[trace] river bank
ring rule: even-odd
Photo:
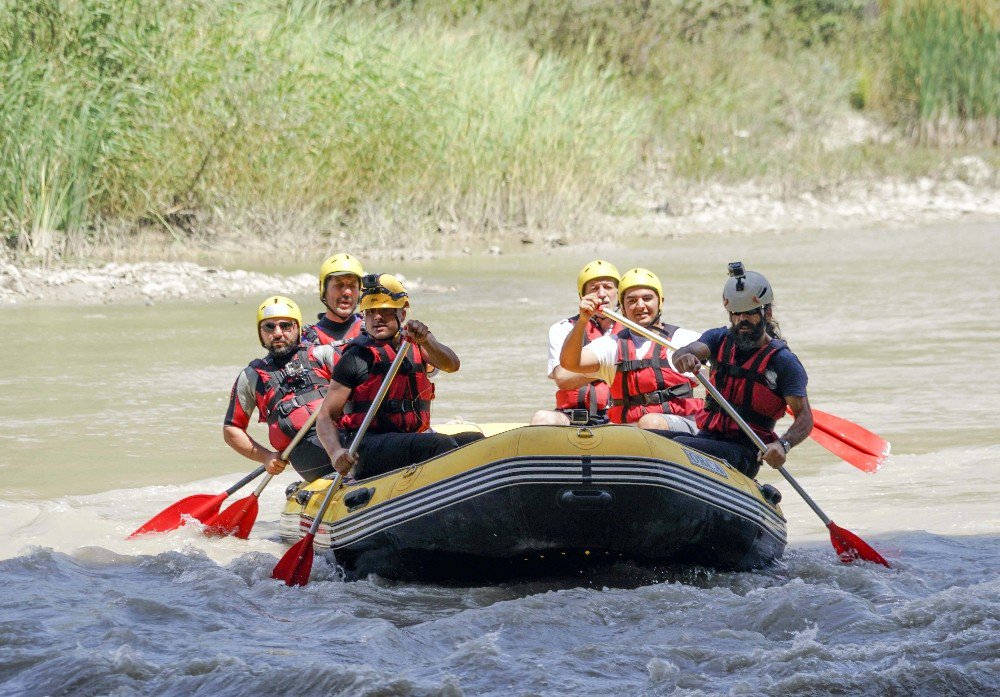
[[[848,182],[822,191],[785,196],[780,189],[755,183],[676,186],[650,183],[631,188],[619,207],[623,214],[594,217],[571,233],[554,231],[479,233],[443,228],[439,246],[419,251],[420,256],[455,255],[500,255],[534,248],[547,254],[567,245],[602,245],[630,237],[660,239],[695,234],[796,233],[882,226],[911,227],[949,222],[980,222],[1000,219],[1000,190],[995,169],[977,157],[956,160],[946,178],[910,181],[894,180]],[[282,255],[281,245],[234,231],[199,238],[182,240],[166,236],[137,240],[135,249],[98,250],[89,264],[58,263],[49,269],[26,258],[17,262],[0,256],[0,304],[63,303],[86,305],[141,302],[148,304],[170,299],[214,300],[275,292],[312,293],[316,278],[310,273],[287,276],[246,271],[237,267],[266,265]],[[365,261],[388,263],[408,253],[398,248],[364,249]],[[446,286],[424,286],[421,279],[408,279],[411,286],[446,291]],[[336,248],[359,253],[355,246],[346,241]],[[316,249],[317,260],[327,251]]]

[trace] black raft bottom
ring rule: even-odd
[[[497,559],[467,555],[400,551],[368,551],[359,558],[340,552],[334,555],[328,549],[326,555],[342,567],[345,580],[352,581],[375,575],[392,581],[426,583],[450,586],[487,585],[522,581],[559,581],[574,585],[596,584],[626,588],[665,582],[682,582],[696,584],[701,580],[707,580],[722,572],[745,570],[736,567],[720,568],[716,563],[709,567],[699,563],[695,555],[689,560],[666,563],[613,552],[578,549],[569,549],[540,553],[535,552],[513,558]]]

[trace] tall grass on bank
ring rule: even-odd
[[[428,233],[436,222],[453,220],[480,229],[561,224],[605,204],[614,185],[635,163],[647,117],[639,101],[623,95],[610,75],[586,63],[539,56],[500,35],[457,33],[434,21],[406,25],[327,11],[320,2],[120,0],[17,0],[0,4],[1,156],[0,187],[3,233],[21,250],[43,255],[71,245],[103,219],[166,219],[181,206],[311,210],[321,219],[350,224],[362,211],[377,209],[398,221],[392,240]]]
[[[539,54],[590,59],[615,71],[625,92],[648,95],[655,117],[649,139],[652,160],[683,178],[699,180],[766,178],[806,187],[870,172],[919,171],[941,157],[877,142],[899,135],[925,133],[925,138],[908,141],[924,145],[951,145],[946,138],[926,136],[944,123],[969,146],[994,144],[998,105],[996,43],[1000,34],[1000,3],[989,0],[666,0],[654,3],[637,0],[421,0],[419,10],[461,21],[491,22],[521,36]],[[950,107],[943,117],[920,116],[920,98]],[[356,0],[355,5],[385,6],[380,0]],[[848,127],[868,123],[861,133]],[[958,106],[979,104],[978,111]]]
[[[511,228],[566,228],[629,197],[618,193],[652,171],[649,188],[663,189],[665,183],[763,179],[795,192],[870,174],[929,171],[941,158],[924,144],[996,144],[999,113],[998,5],[987,0],[538,0],[423,0],[417,4],[376,0],[0,0],[0,236],[16,251],[44,258],[82,252],[97,238],[116,241],[143,225],[163,226],[184,242],[187,229],[234,228],[288,251],[316,255],[316,246],[432,245],[442,230],[496,231]],[[866,134],[896,127],[916,135],[914,142],[878,143]]]
[[[654,116],[647,139],[649,163],[684,180],[730,181],[758,178],[795,182],[800,186],[826,179],[839,168],[853,167],[831,143],[844,138],[837,132],[851,110],[848,98],[856,82],[840,61],[846,45],[857,42],[865,3],[861,0],[791,0],[768,2],[749,0],[673,0],[651,4],[642,0],[555,0],[545,3],[517,0],[504,4],[493,2],[477,3],[476,13],[520,33],[540,54],[585,57],[616,71],[625,92],[645,95]],[[447,0],[428,0],[424,5],[454,5]]]
[[[122,171],[135,147],[136,125],[151,120],[146,113],[148,68],[155,59],[145,33],[156,21],[136,3],[122,6],[109,2],[96,2],[85,8],[73,3],[17,1],[0,3],[0,225],[7,238],[21,250],[46,258],[63,246],[80,247],[83,231],[93,223],[93,216],[125,187],[136,184]]]
[[[481,227],[541,226],[572,218],[575,210],[591,210],[603,204],[615,182],[634,165],[646,120],[640,102],[622,95],[608,76],[583,63],[575,64],[553,57],[542,59],[500,37],[451,33],[433,21],[409,27],[386,22],[363,22],[345,14],[298,20],[281,45],[281,73],[273,83],[281,98],[273,100],[274,111],[229,140],[219,159],[238,158],[254,152],[253,172],[265,173],[282,200],[322,202],[352,211],[375,202],[387,207],[400,206]],[[242,168],[227,167],[220,171],[242,173]]]
[[[856,81],[840,64],[844,45],[857,39],[864,4],[861,0],[757,2],[753,0],[674,0],[652,3],[641,0],[553,0],[543,3],[530,0],[452,2],[448,0],[425,0],[419,7],[449,18],[458,25],[488,22],[519,36],[540,55],[591,61],[612,72],[624,93],[642,97],[650,107],[650,130],[645,136],[645,165],[660,179],[666,176],[692,182],[768,179],[806,187],[829,179],[832,173],[858,165],[830,142],[844,139],[837,131],[851,110],[848,99]]]
[[[885,6],[885,102],[914,139],[922,143],[948,145],[970,142],[1000,143],[1000,4],[993,0],[890,0]]]

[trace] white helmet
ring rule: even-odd
[[[745,271],[741,262],[734,262],[729,265],[731,278],[726,282],[723,292],[723,305],[729,313],[740,313],[747,312],[773,304],[773,291],[770,284],[764,276],[756,272],[750,271]]]

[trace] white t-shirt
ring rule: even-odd
[[[605,336],[593,341],[585,347],[592,351],[600,364],[600,367],[596,375],[609,384],[613,383],[617,369],[619,357],[617,336]],[[677,328],[669,342],[679,349],[698,340],[702,334],[683,328]],[[642,359],[648,356],[653,342],[640,336],[636,335],[636,358]],[[672,357],[673,352],[668,350],[668,356]]]
[[[547,376],[552,380],[554,370],[559,364],[559,357],[566,338],[572,330],[573,325],[568,318],[555,323],[550,327],[549,334],[549,343],[547,367]],[[607,332],[605,332],[605,337],[609,336],[610,329],[615,325],[611,324]],[[597,378],[596,374],[592,376]]]

